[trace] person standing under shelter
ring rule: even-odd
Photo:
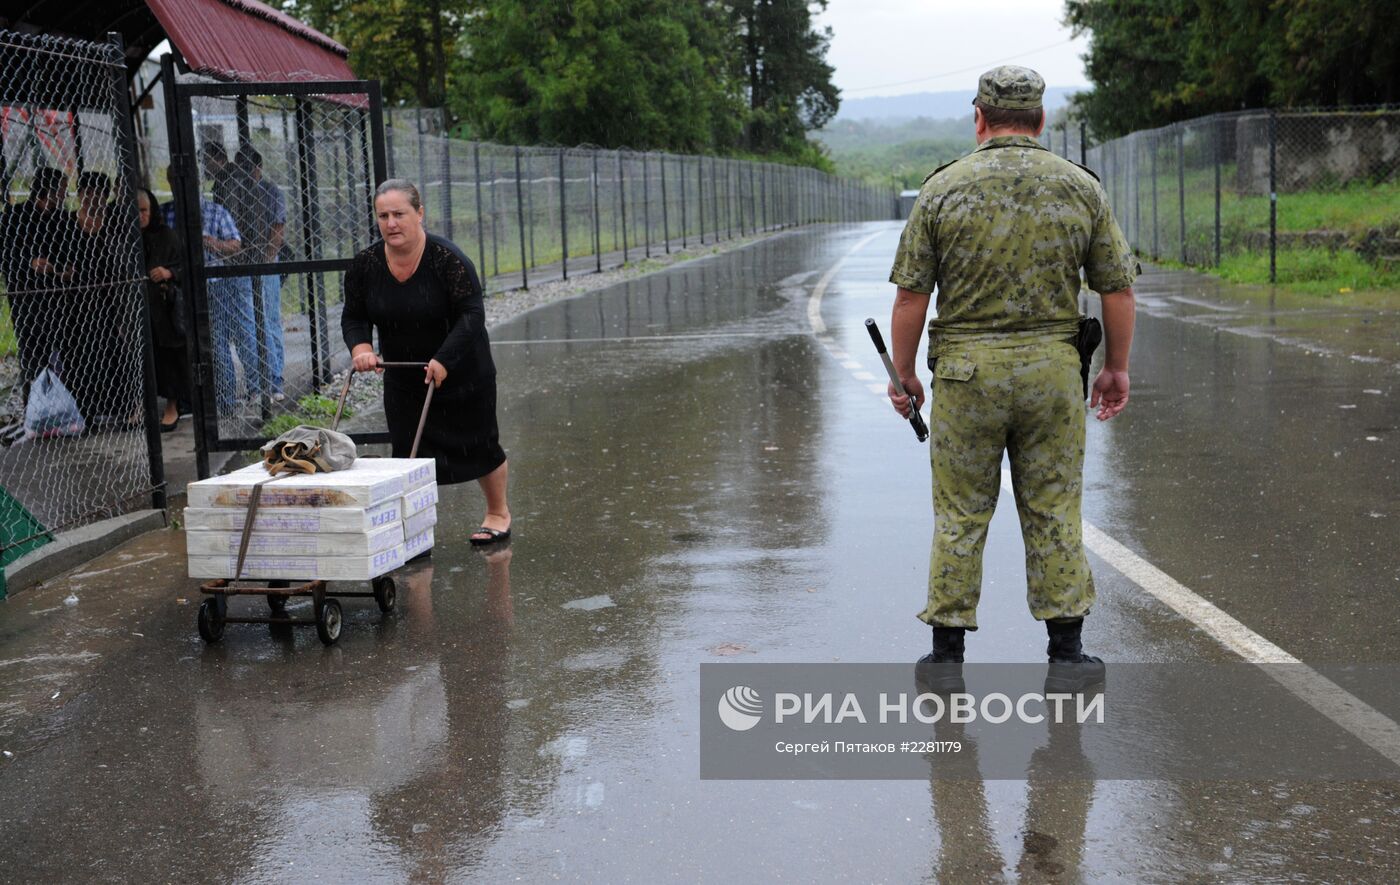
[[[1000,493],[1003,452],[1009,456],[1012,486],[1025,544],[1029,608],[1047,627],[1051,664],[1073,664],[1087,683],[1103,678],[1102,660],[1083,653],[1080,630],[1096,596],[1082,538],[1081,505],[1086,413],[1077,346],[1082,267],[1089,287],[1101,294],[1106,346],[1105,366],[1093,381],[1091,403],[1100,421],[1115,417],[1129,402],[1128,362],[1136,309],[1131,287],[1140,269],[1092,172],[1050,152],[1035,140],[1044,127],[1043,79],[1030,68],[1003,65],[981,75],[974,101],[977,149],[926,178],[904,230],[889,279],[898,287],[892,315],[892,359],[908,396],[888,392],[901,416],[921,405],[925,392],[915,370],[915,358],[932,291],[938,291],[936,316],[929,324],[929,360],[933,373],[930,429],[935,525],[927,604],[918,617],[933,628],[933,650],[920,664],[962,664],[966,630],[976,630],[986,532]]]
[[[235,351],[243,368],[245,385],[251,395],[257,392],[257,353],[252,322],[252,295],[247,276],[207,278],[206,290],[213,346],[216,404],[221,416],[231,412],[237,400],[237,378],[229,350]],[[241,234],[228,210],[222,204],[201,195],[199,203],[205,268],[219,267],[242,249]],[[179,232],[172,201],[163,206],[167,225]]]
[[[69,177],[61,170],[42,166],[32,176],[27,200],[7,209],[0,221],[0,264],[10,305],[11,321],[16,340],[26,403],[29,385],[61,349],[63,291],[75,271],[68,259],[77,236],[73,214],[63,209]]]
[[[262,154],[250,145],[246,145],[237,152],[235,164],[247,178],[252,206],[245,222],[238,223],[243,236],[242,264],[276,263],[284,242],[286,219],[285,198],[280,188],[264,176]],[[262,327],[257,333],[261,335],[266,358],[263,367],[263,387],[270,390],[273,401],[284,401],[284,340],[280,300],[281,275],[274,273],[257,277],[254,293],[262,309]]]

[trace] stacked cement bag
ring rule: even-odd
[[[264,484],[242,572],[243,579],[368,580],[391,571],[433,547],[438,495],[434,459],[358,458],[350,469],[333,472],[279,477]],[[231,473],[189,484],[185,521],[189,576],[193,578],[234,578],[251,489],[270,475],[260,463]]]

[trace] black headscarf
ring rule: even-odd
[[[142,191],[146,196],[149,202],[150,208],[150,218],[146,230],[152,232],[162,230],[167,227],[161,205],[159,201],[151,190],[142,188]]]

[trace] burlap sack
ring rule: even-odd
[[[261,448],[265,468],[274,476],[284,472],[317,473],[347,469],[352,466],[357,456],[355,444],[345,433],[307,425],[299,425],[267,443]]]

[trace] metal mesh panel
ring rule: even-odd
[[[1303,283],[1336,276],[1340,267],[1365,279],[1372,269],[1388,269],[1400,260],[1400,210],[1400,111],[1392,109],[1337,108],[1325,109],[1255,110],[1217,115],[1132,134],[1087,150],[1089,165],[1099,171],[1129,241],[1143,255],[1165,261],[1210,267],[1233,258],[1258,278],[1267,264],[1279,282]]]
[[[0,564],[7,564],[33,545],[35,535],[130,509],[150,500],[152,480],[143,409],[145,386],[145,273],[136,205],[128,174],[135,146],[124,124],[125,68],[121,51],[116,46],[0,32],[0,180],[4,196],[0,226],[0,272],[6,297],[0,311],[0,418]]]
[[[175,219],[177,199],[170,208],[174,226],[188,238],[199,236],[204,247],[196,252],[205,279],[204,300],[197,307],[201,362],[207,361],[212,391],[205,400],[221,440],[259,439],[312,416],[322,385],[349,361],[340,342],[339,315],[343,297],[340,269],[306,266],[309,262],[347,261],[377,237],[371,210],[374,178],[369,115],[361,97],[275,94],[226,96],[192,94],[187,105],[192,143],[188,148],[195,202],[185,193],[191,217]],[[426,171],[425,197],[430,201],[442,192],[441,178]],[[186,77],[181,84],[208,82]],[[168,172],[159,178],[179,184]],[[281,265],[301,268],[283,273]]]

